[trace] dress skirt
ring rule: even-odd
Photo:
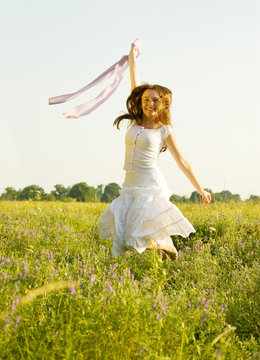
[[[180,235],[187,238],[191,232],[195,232],[195,230],[188,220],[184,217],[178,208],[168,200],[171,194],[168,188],[164,178],[157,166],[155,169],[141,169],[136,172],[126,172],[122,189],[119,197],[114,200],[106,209],[101,216],[99,221],[100,225],[100,238],[113,238],[113,256],[123,255],[128,250],[134,250],[141,254],[147,248],[150,243],[156,242],[160,248],[173,248],[173,244],[170,235]]]

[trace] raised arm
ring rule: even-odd
[[[203,189],[196,178],[190,165],[188,161],[184,158],[179,149],[176,142],[175,136],[171,132],[170,135],[166,138],[165,143],[167,146],[172,155],[181,171],[182,171],[192,184],[195,188],[198,193],[202,196],[203,203],[205,204],[210,203],[211,199],[211,194],[204,190]]]
[[[136,58],[138,54],[138,51],[134,44],[133,45],[132,43],[131,48],[129,55],[129,66],[131,85],[131,91],[136,87],[140,85],[141,85],[140,82],[139,74],[136,62]]]

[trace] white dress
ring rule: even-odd
[[[126,251],[130,249],[141,253],[147,248],[150,243],[156,241],[158,246],[166,248],[174,248],[170,235],[179,235],[186,237],[195,230],[188,220],[184,217],[178,208],[173,204],[169,200],[171,193],[158,167],[158,159],[165,140],[173,130],[171,126],[165,125],[157,129],[147,129],[134,123],[128,130],[125,139],[125,159],[124,170],[126,171],[125,178],[119,197],[108,206],[99,219],[100,227],[100,238],[113,238],[113,256],[121,255]]]

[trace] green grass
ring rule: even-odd
[[[111,254],[112,240],[99,240],[98,218],[107,205],[100,204],[43,202],[0,202],[0,359],[164,359],[258,359],[260,355],[259,342],[259,226],[259,205],[241,203],[201,205],[182,204],[178,206],[183,213],[194,225],[197,231],[185,240],[179,237],[172,238],[180,254],[178,261],[164,263],[155,251],[147,251],[141,255],[129,252],[123,257],[114,258]]]

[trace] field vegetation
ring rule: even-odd
[[[147,251],[141,255],[129,252],[124,256],[116,258],[111,255],[112,240],[100,240],[98,218],[108,204],[101,203],[16,201],[0,201],[0,359],[163,359],[259,359],[259,303],[259,204],[243,202],[216,203],[205,206],[201,204],[178,204],[180,209],[196,228],[196,233],[185,239],[174,236],[173,241],[179,252],[179,260],[162,262],[156,251]]]

